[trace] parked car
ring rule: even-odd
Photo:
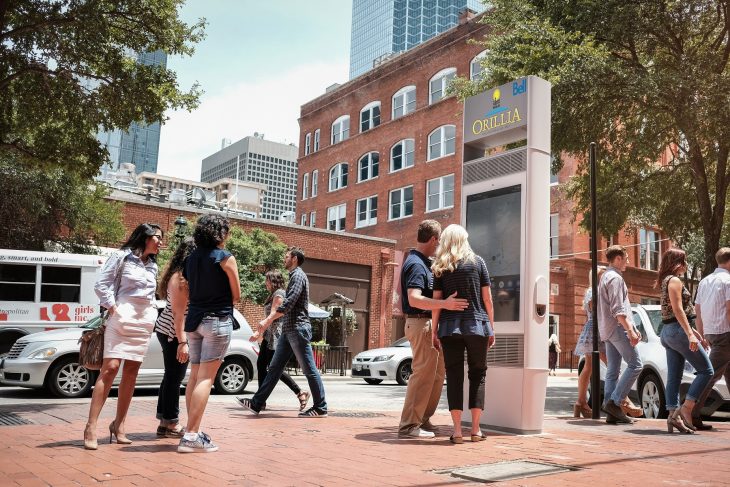
[[[369,384],[374,385],[379,384],[385,380],[395,380],[402,385],[406,385],[411,374],[412,350],[409,341],[404,337],[394,342],[388,347],[369,350],[361,352],[353,358],[351,373],[352,377],[361,377]]]
[[[636,345],[643,364],[643,369],[636,382],[632,387],[632,393],[638,400],[646,418],[666,418],[667,414],[666,408],[665,389],[667,378],[667,366],[665,348],[661,345],[659,337],[662,325],[660,305],[632,305],[632,318],[635,325],[641,334],[642,340]],[[730,408],[730,394],[728,390],[728,386],[723,378],[716,383],[708,399],[702,412],[709,416],[719,410],[729,412]],[[683,398],[694,378],[694,369],[687,361],[680,387],[680,397]],[[601,391],[603,391],[605,376],[605,365],[601,363],[600,371],[601,383]],[[583,359],[581,359],[578,371],[583,369]],[[621,370],[625,369],[626,363],[622,362]]]
[[[32,334],[19,338],[4,359],[0,363],[0,383],[10,386],[18,386],[32,388],[46,388],[56,396],[69,398],[83,396],[89,393],[99,372],[87,370],[78,363],[79,346],[78,341],[85,329],[99,327],[101,317],[97,315],[81,326],[47,331]],[[256,378],[256,362],[259,350],[257,345],[248,341],[253,332],[246,320],[238,310],[234,310],[234,319],[240,326],[233,334],[231,343],[214,382],[214,388],[219,392],[225,394],[237,394],[244,390],[249,381]],[[151,339],[149,349],[138,374],[137,385],[144,386],[155,386],[161,382],[164,370],[163,358],[159,342],[154,334]],[[159,313],[164,307],[164,302],[159,300],[156,304]],[[115,387],[122,378],[119,373],[114,382]],[[189,369],[183,382],[187,383]]]

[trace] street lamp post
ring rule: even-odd
[[[180,214],[175,221],[174,224],[176,228],[175,231],[175,236],[180,242],[185,236],[185,231],[188,223],[184,216]]]

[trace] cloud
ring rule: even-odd
[[[299,128],[298,121],[301,105],[323,94],[326,87],[336,82],[342,83],[347,80],[349,67],[346,63],[332,64],[311,63],[294,67],[287,72],[274,73],[270,76],[251,82],[243,81],[231,84],[221,92],[203,95],[199,108],[193,112],[179,111],[168,113],[169,120],[162,126],[158,167],[158,174],[194,180],[200,180],[201,160],[219,150],[221,146],[221,139],[227,138],[234,142],[255,132],[263,133],[268,141],[299,144]]]

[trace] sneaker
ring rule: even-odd
[[[247,398],[242,398],[238,397],[240,398],[236,398],[237,402],[243,407],[255,415],[258,415],[260,411],[254,407],[251,400]]]
[[[327,411],[313,407],[310,408],[300,413],[297,415],[300,417],[327,417],[328,415]]]
[[[218,446],[212,443],[207,435],[203,435],[199,434],[195,440],[187,440],[183,437],[180,441],[177,451],[180,453],[206,453],[218,451]]]
[[[403,439],[422,438],[432,438],[436,435],[432,432],[424,430],[420,428],[415,428],[407,433],[399,433],[399,438]]]

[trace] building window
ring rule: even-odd
[[[456,68],[447,68],[437,73],[429,82],[429,104],[433,104],[443,99],[446,95],[446,91],[450,82],[456,77]]]
[[[428,161],[432,160],[455,153],[455,125],[446,125],[438,128],[429,135]]]
[[[400,90],[393,95],[392,102],[392,119],[396,119],[414,111],[416,107],[416,87],[412,85],[400,89]]]
[[[315,226],[316,228],[316,211],[311,211],[310,214],[310,224],[309,226],[314,228]]]
[[[371,152],[361,157],[358,163],[358,181],[361,182],[377,177],[379,172],[379,152]]]
[[[550,259],[559,257],[559,217],[558,213],[554,213],[550,215]]]
[[[426,211],[432,211],[440,209],[449,208],[454,206],[454,174],[449,175],[433,179],[427,181],[427,188]]]
[[[487,73],[480,62],[485,58],[487,54],[487,49],[478,54],[471,60],[470,65],[470,79],[473,81],[478,81],[484,78]]]
[[[413,186],[409,186],[407,187],[401,188],[391,191],[389,197],[389,219],[392,220],[404,218],[413,215]]]
[[[381,105],[380,101],[376,101],[371,103],[367,105],[361,110],[360,115],[360,131],[361,133],[373,128],[377,127],[380,123],[380,111]]]
[[[639,264],[641,268],[655,271],[658,270],[660,250],[659,233],[655,231],[642,228],[640,231],[640,247]]]
[[[334,191],[343,188],[347,186],[348,164],[343,162],[338,164],[331,168],[329,175],[329,191]]]
[[[318,170],[314,170],[312,173],[312,182],[311,197],[313,198],[317,196],[318,192]]]
[[[557,157],[555,155],[551,155],[550,168],[550,184],[551,186],[559,184],[558,175],[556,172],[553,172],[553,168],[556,162]]]
[[[302,188],[302,200],[303,200],[307,199],[309,190],[309,175],[310,174],[306,173],[303,175]]]
[[[316,129],[314,133],[314,142],[313,151],[315,152],[319,150],[320,146],[320,129]]]
[[[335,144],[342,141],[347,139],[349,136],[349,123],[350,119],[349,115],[343,115],[336,120],[332,125],[331,130],[331,144]]]
[[[311,140],[311,133],[307,133],[305,137],[305,146],[304,155],[306,156],[310,154]]]
[[[393,146],[391,150],[390,172],[394,172],[414,166],[414,139],[404,139]]]
[[[329,230],[338,231],[345,231],[346,213],[346,204],[342,204],[337,206],[331,207],[327,209],[327,218],[328,222],[327,227]]]
[[[357,228],[369,226],[377,224],[377,196],[370,196],[370,197],[358,200],[356,210],[356,226]]]
[[[300,225],[302,226],[306,226],[307,216],[306,212],[300,216]]]

